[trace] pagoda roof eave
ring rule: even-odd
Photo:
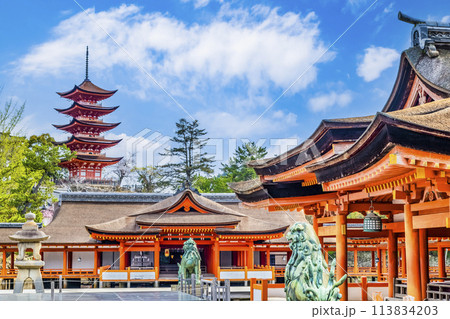
[[[64,114],[73,110],[77,108],[79,108],[92,111],[96,111],[104,113],[110,113],[116,110],[120,106],[106,107],[100,106],[96,106],[84,105],[77,102],[74,102],[70,107],[63,109],[57,108],[53,108],[60,113]]]
[[[117,163],[124,157],[113,158],[115,157],[104,157],[85,155],[76,155],[76,157],[69,161],[63,161],[58,164],[61,166],[65,166],[73,164],[74,162],[83,163],[96,163],[106,165],[112,165]]]
[[[56,93],[62,97],[65,97],[72,94],[76,91],[80,91],[84,93],[91,94],[100,95],[111,96],[117,92],[117,90],[106,90],[99,87],[95,85],[90,81],[89,80],[85,80],[79,85],[74,85],[74,86],[71,90],[64,92],[58,92]]]
[[[121,142],[123,140],[121,139],[116,140],[96,139],[90,139],[86,138],[78,137],[72,135],[68,140],[54,143],[56,145],[60,145],[65,144],[63,145],[68,145],[72,143],[77,142],[85,144],[98,144],[115,145]]]
[[[65,130],[71,127],[72,126],[78,125],[88,127],[96,127],[108,129],[112,129],[116,127],[121,124],[121,122],[115,123],[106,123],[102,122],[86,121],[78,120],[74,118],[70,123],[61,125],[52,124],[55,128],[63,130]]]

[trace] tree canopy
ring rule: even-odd
[[[47,134],[28,138],[21,136],[15,136],[12,132],[20,120],[25,106],[15,107],[9,101],[0,113],[0,222],[16,222],[25,221],[24,216],[25,212],[32,212],[37,214],[37,221],[41,218],[40,210],[43,205],[52,198],[54,187],[54,179],[59,176],[61,169],[58,165],[61,158],[70,159],[74,154],[64,145],[55,145],[53,139]]]
[[[206,177],[202,176],[196,176],[194,183],[194,185],[200,192],[211,193],[221,193],[232,192],[232,191],[227,184],[231,182],[236,182],[249,180],[258,177],[254,170],[254,169],[247,166],[247,163],[252,160],[260,159],[267,155],[266,148],[257,146],[255,142],[247,142],[237,148],[232,158],[230,159],[228,164],[222,164],[221,174],[214,176],[210,176]]]
[[[176,157],[176,162],[163,165],[166,171],[166,175],[171,182],[172,186],[177,187],[189,185],[193,185],[194,177],[203,173],[209,174],[213,173],[212,165],[213,161],[212,157],[207,156],[207,154],[203,149],[206,145],[208,139],[202,137],[207,134],[205,130],[199,128],[199,124],[197,120],[189,121],[185,119],[180,119],[176,124],[175,136],[170,140],[176,145],[173,147],[165,150],[166,152],[160,155]]]
[[[233,157],[229,160],[229,164],[223,164],[222,169],[223,175],[224,175],[231,179],[231,182],[236,182],[250,180],[257,177],[257,175],[254,170],[254,169],[247,166],[247,163],[252,160],[261,159],[267,155],[267,151],[265,147],[257,146],[255,142],[247,142],[238,147],[235,152]]]

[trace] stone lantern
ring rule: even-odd
[[[18,255],[15,264],[18,269],[18,274],[14,286],[14,293],[22,293],[25,280],[29,278],[34,282],[35,288],[37,293],[44,293],[44,288],[40,270],[40,268],[44,266],[45,262],[41,260],[40,249],[41,251],[41,242],[46,240],[50,237],[43,232],[38,230],[38,225],[34,222],[35,214],[31,213],[27,213],[25,217],[27,221],[23,225],[21,230],[17,232],[13,235],[9,236],[10,239],[18,242]],[[27,249],[31,249],[33,252],[33,260],[25,260],[25,253]]]

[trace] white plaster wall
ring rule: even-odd
[[[44,260],[45,264],[43,268],[46,269],[62,269],[63,267],[63,252],[43,252]]]
[[[224,251],[220,252],[220,266],[223,267],[228,267],[232,266],[232,252],[230,251]]]
[[[72,268],[75,269],[93,269],[94,267],[94,252],[90,252],[74,251],[72,254]],[[78,261],[78,258],[81,258],[81,261]]]
[[[361,295],[362,291],[361,287],[349,287],[348,290],[348,300],[351,301],[360,301],[362,300]]]

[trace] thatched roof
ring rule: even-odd
[[[152,227],[154,232],[158,232],[159,227],[168,226],[219,226],[215,231],[220,234],[267,234],[285,232],[290,225],[295,221],[304,219],[303,214],[299,213],[293,213],[297,218],[289,218],[284,214],[279,212],[275,213],[270,213],[262,209],[251,209],[241,208],[237,205],[229,204],[220,204],[193,192],[189,190],[185,190],[178,194],[148,207],[143,208],[126,218],[122,218],[105,223],[97,224],[91,224],[85,227],[91,232],[106,234],[123,234],[132,235],[141,234],[142,230],[137,226],[147,226]],[[205,212],[199,212],[191,209],[186,211],[182,208],[175,209],[187,199]],[[233,228],[221,228],[220,226],[236,226]]]
[[[151,223],[161,216],[164,209],[177,204],[182,197],[186,195],[186,191],[173,196],[166,194],[139,194],[109,193],[59,193],[61,205],[59,211],[50,225],[41,229],[51,238],[42,244],[82,244],[97,243],[90,236],[86,226],[92,231],[113,234],[131,233],[136,234],[150,234],[159,233],[159,228],[141,229],[136,221],[143,223]],[[295,221],[304,221],[304,215],[299,212],[289,212],[289,214],[281,212],[268,212],[262,209],[247,209],[239,206],[239,202],[233,194],[209,194],[199,195],[188,191],[195,202],[208,210],[209,214],[190,211],[186,213],[183,209],[178,213],[164,214],[155,226],[174,225],[213,224],[217,222],[216,226],[233,224],[237,227],[231,231],[236,234],[245,233],[270,233],[284,231]],[[14,243],[7,237],[17,231],[18,229],[0,227],[0,244],[10,244]],[[228,234],[231,230],[227,228],[218,228],[217,233]],[[216,201],[209,199],[213,197]]]

